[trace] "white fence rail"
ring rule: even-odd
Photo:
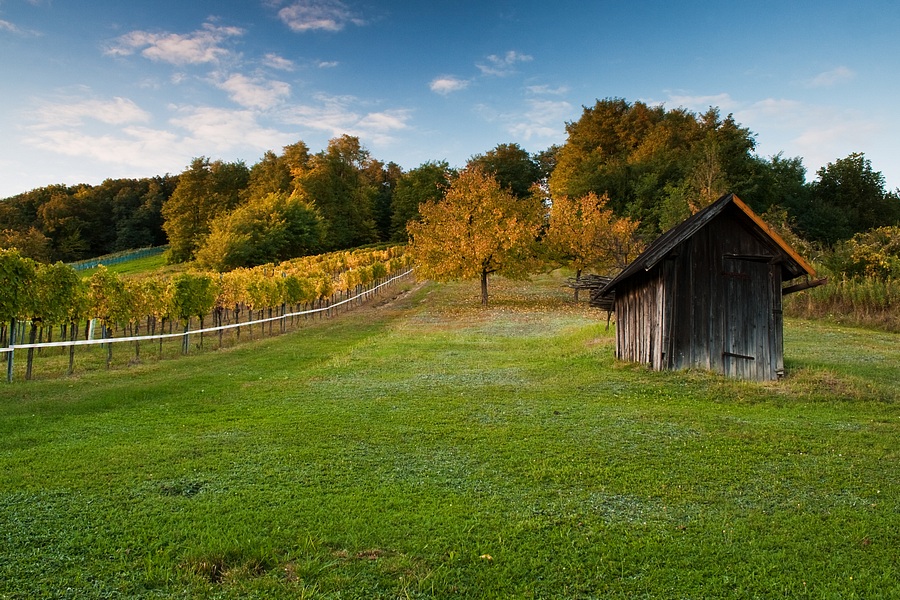
[[[179,338],[185,339],[192,335],[210,333],[245,327],[251,327],[255,325],[284,320],[288,318],[328,312],[361,299],[366,299],[378,290],[410,275],[414,269],[410,269],[356,295],[323,307],[294,312],[266,318],[174,333],[166,333],[124,337],[116,337],[82,340],[17,344],[12,342],[6,347],[0,349],[0,354],[11,354],[18,350],[94,345]]]

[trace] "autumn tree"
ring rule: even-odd
[[[477,168],[468,168],[451,184],[443,201],[429,201],[420,206],[421,220],[409,223],[410,250],[416,260],[421,274],[439,281],[480,279],[482,305],[488,304],[488,278],[492,273],[512,278],[526,277],[535,265],[535,240],[542,223],[540,199],[531,197],[519,200],[510,190],[501,188],[496,179]]]
[[[636,257],[642,246],[635,234],[639,223],[627,217],[617,217],[608,206],[608,197],[590,193],[579,198],[559,197],[554,199],[551,207],[549,226],[541,242],[550,258],[558,264],[565,264],[575,270],[576,280],[580,280],[583,270],[590,268],[604,274],[614,273],[622,269]],[[574,300],[578,301],[578,291],[576,287]]]

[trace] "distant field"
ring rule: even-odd
[[[900,597],[900,337],[789,319],[785,332],[787,380],[768,384],[741,383],[698,372],[658,373],[616,362],[603,316],[571,303],[558,278],[544,276],[531,283],[492,282],[492,307],[480,309],[476,283],[410,286],[401,297],[333,319],[317,321],[295,333],[194,356],[56,379],[0,386],[0,598],[70,597],[363,598]]]
[[[166,266],[166,259],[164,253],[154,255],[121,262],[107,265],[105,265],[109,271],[124,275],[128,275],[145,274],[153,272],[170,272],[179,270],[180,266]],[[79,271],[83,277],[88,277],[96,271],[96,268]]]

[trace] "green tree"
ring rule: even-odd
[[[393,196],[393,213],[391,219],[391,236],[394,241],[404,242],[408,239],[407,224],[420,218],[419,211],[419,206],[427,201],[438,202],[443,198],[450,184],[453,174],[446,160],[441,162],[427,162],[403,174],[397,183]]]
[[[163,206],[164,228],[170,242],[170,261],[182,262],[192,259],[208,233],[211,221],[216,217],[231,210],[239,204],[241,192],[249,182],[249,170],[242,162],[230,163],[219,161],[210,162],[208,158],[201,157],[193,160],[189,168],[179,176],[179,181],[173,193]]]
[[[541,164],[531,155],[517,144],[513,143],[500,144],[488,152],[472,157],[466,165],[470,168],[478,168],[495,178],[502,188],[508,189],[518,198],[525,198],[531,195],[531,189],[533,185],[540,182],[544,172]]]
[[[886,192],[883,174],[872,169],[871,162],[861,153],[853,153],[847,157],[828,164],[817,171],[818,179],[812,183],[810,192],[805,204],[794,209],[799,229],[809,239],[830,245],[850,238],[855,234],[878,227],[900,224],[900,197],[897,192]]]
[[[374,189],[372,204],[373,215],[378,241],[388,241],[391,236],[394,196],[396,188],[403,174],[401,167],[393,162],[385,164],[377,160],[369,160],[364,169],[364,174],[367,181]]]
[[[751,132],[737,124],[731,115],[721,119],[718,109],[712,108],[700,115],[681,109],[667,110],[660,106],[652,107],[640,102],[630,103],[620,99],[599,100],[592,108],[585,107],[580,119],[567,125],[568,140],[556,153],[556,166],[549,180],[549,189],[552,196],[581,197],[591,192],[610,196],[610,206],[616,214],[641,221],[646,234],[657,234],[675,214],[689,214],[701,208],[725,191],[740,193],[750,183],[755,142]]]
[[[369,160],[369,153],[360,144],[358,138],[345,135],[329,142],[327,149],[310,158],[308,167],[295,176],[295,194],[315,206],[325,225],[326,249],[334,250],[362,245],[376,241],[377,235],[373,212],[373,204],[377,189],[363,174]]]
[[[493,273],[512,278],[525,278],[535,267],[536,237],[542,225],[542,203],[536,196],[520,200],[507,189],[502,188],[494,178],[477,168],[470,168],[463,171],[451,185],[444,199],[439,202],[429,201],[420,206],[421,220],[409,223],[410,248],[422,275],[439,281],[479,279],[481,284],[481,299],[483,306],[488,304],[488,278]]]
[[[243,266],[255,266],[320,252],[323,241],[322,222],[314,208],[296,196],[289,196],[283,191],[250,200],[230,213],[222,215],[213,220],[210,233],[196,254],[197,261],[200,266],[218,271],[224,271]]]
[[[291,173],[291,169],[287,159],[277,156],[273,151],[267,151],[259,162],[252,166],[249,173],[248,184],[243,193],[245,199],[261,198],[269,194],[278,193],[289,194],[292,190],[293,177]]]

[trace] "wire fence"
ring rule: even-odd
[[[415,269],[410,268],[404,272],[375,283],[352,296],[336,302],[328,302],[323,306],[290,312],[268,317],[190,330],[187,326],[182,332],[154,333],[143,335],[48,342],[26,343],[15,343],[15,335],[6,347],[0,348],[0,355],[6,355],[7,363],[7,381],[12,383],[15,350],[38,350],[56,348],[68,348],[82,346],[91,346],[133,342],[158,341],[168,339],[181,338],[185,353],[189,345],[191,336],[222,332],[234,329],[249,328],[251,332],[253,326],[277,322],[286,323],[287,319],[317,315],[333,314],[342,307],[348,308],[355,303],[363,303],[383,288],[410,276]]]
[[[70,263],[67,265],[78,271],[89,270],[102,264],[107,266],[150,256],[154,256],[165,252],[170,246],[165,246],[151,247],[125,251]]]

